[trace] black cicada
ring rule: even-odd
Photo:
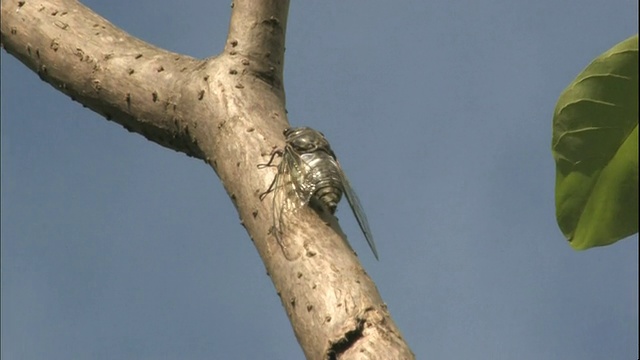
[[[274,192],[273,205],[273,231],[286,257],[291,259],[286,244],[283,240],[284,216],[286,212],[293,212],[311,203],[318,203],[326,207],[331,214],[335,213],[337,205],[344,193],[374,255],[378,260],[378,256],[373,238],[367,219],[356,194],[352,188],[327,140],[322,133],[307,127],[285,129],[284,133],[286,140],[286,145],[284,151],[275,151],[269,163],[260,165],[260,167],[270,167],[275,155],[281,155],[282,159],[279,165],[277,174],[269,188],[260,196],[261,200],[269,193]]]

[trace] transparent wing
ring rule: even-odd
[[[343,189],[349,204],[356,219],[376,259],[379,260],[379,259],[375,244],[371,230],[369,226],[367,218],[359,200],[356,194],[341,167],[340,166],[340,171],[342,178]]]
[[[302,161],[297,153],[288,147],[284,151],[280,164],[278,166],[278,171],[275,179],[273,205],[273,232],[287,259],[292,260],[298,257],[292,251],[287,240],[285,218],[288,213],[292,213],[306,205],[309,199],[305,191],[306,188],[303,183],[309,168],[304,161]]]
[[[297,208],[304,206],[308,204],[316,188],[316,184],[313,180],[311,165],[305,160],[305,156],[296,152],[293,148],[287,147],[285,150],[285,155],[283,159],[290,172],[296,192],[301,203],[297,204]]]

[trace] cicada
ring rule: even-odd
[[[283,158],[277,167],[278,171],[268,190],[260,195],[261,201],[273,191],[273,225],[272,230],[286,257],[292,260],[285,238],[285,216],[305,206],[312,204],[319,204],[325,208],[333,215],[344,193],[356,219],[374,255],[378,260],[378,255],[370,228],[365,214],[358,198],[351,186],[325,136],[320,132],[307,127],[284,129],[286,144],[284,150],[275,150],[268,164],[258,165],[262,168],[270,166],[277,154]]]

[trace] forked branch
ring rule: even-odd
[[[355,358],[384,359],[407,359],[413,356],[392,320],[373,283],[361,266],[356,256],[339,235],[329,227],[312,211],[302,211],[297,223],[293,224],[295,241],[305,255],[294,261],[286,260],[270,232],[272,216],[269,201],[260,201],[259,194],[266,190],[274,175],[273,170],[257,169],[256,165],[265,162],[272,150],[283,145],[282,131],[287,125],[283,84],[284,47],[288,0],[238,0],[234,1],[228,37],[223,52],[215,57],[201,60],[159,49],[128,34],[74,0],[2,0],[1,42],[3,47],[48,83],[74,100],[129,130],[163,146],[203,160],[213,167],[238,210],[241,219],[263,260],[306,356],[311,359]]]

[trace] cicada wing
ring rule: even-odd
[[[300,201],[295,208],[303,207],[309,203],[316,188],[316,183],[312,179],[312,166],[305,160],[306,154],[302,155],[297,152],[291,147],[287,147],[285,150],[285,156],[282,160],[287,162],[287,163],[299,201]]]
[[[342,178],[343,190],[345,194],[352,211],[376,259],[379,259],[377,251],[371,230],[369,226],[367,218],[359,199],[343,171],[340,167],[340,171]]]
[[[298,171],[296,167],[298,166],[297,154],[293,153],[288,149],[285,149],[282,159],[278,167],[278,172],[274,187],[273,210],[273,232],[286,258],[292,260],[298,257],[291,249],[291,247],[287,239],[285,218],[287,214],[292,213],[304,206],[306,202],[301,196],[299,189]]]

